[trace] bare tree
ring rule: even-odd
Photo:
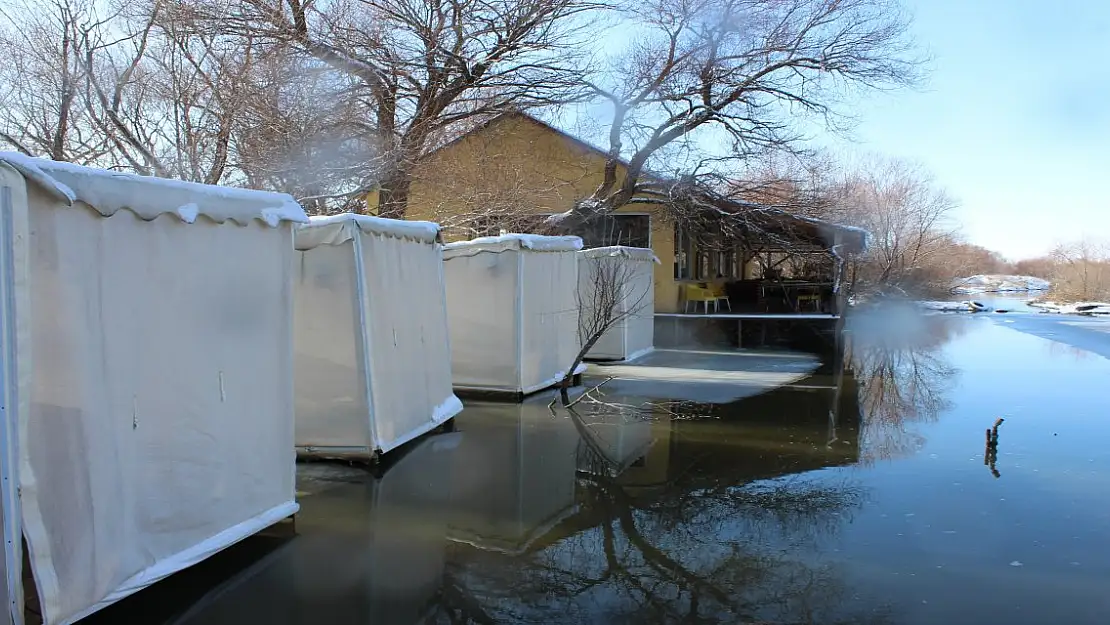
[[[587,278],[577,289],[576,298],[578,321],[578,341],[581,346],[559,384],[560,400],[565,407],[571,405],[569,390],[577,369],[589,353],[606,333],[642,314],[651,314],[650,309],[653,305],[650,282],[642,285],[637,278],[637,265],[640,261],[632,262],[618,251],[610,255],[580,258],[579,272]]]
[[[781,154],[774,158],[762,159],[751,169],[752,180],[735,183],[736,194],[763,205],[780,207],[793,214],[864,228],[871,234],[868,252],[850,259],[858,283],[851,286],[868,291],[941,295],[947,293],[955,279],[977,274],[1013,273],[1016,268],[999,254],[963,240],[950,214],[956,204],[921,165],[874,155],[853,162],[834,158],[826,152],[806,155]]]
[[[312,212],[332,212],[364,205],[363,196],[377,176],[368,165],[373,159],[374,126],[365,123],[368,107],[358,99],[352,78],[300,53],[293,45],[254,33],[198,28],[194,8],[171,0],[147,0],[133,5],[110,0],[23,0],[0,10],[0,47],[16,64],[0,68],[0,141],[24,153],[107,168],[213,184],[242,185],[291,192]]]
[[[94,162],[110,149],[107,139],[91,125],[82,101],[83,86],[86,82],[87,74],[81,48],[83,32],[96,19],[92,0],[16,0],[0,7],[0,55],[6,60],[0,67],[0,141],[26,155],[44,155],[52,159],[86,164]]]
[[[683,200],[691,180],[768,150],[791,150],[801,135],[796,118],[807,112],[834,125],[845,119],[836,109],[841,94],[853,88],[876,89],[909,85],[916,79],[917,62],[909,56],[906,20],[895,2],[882,0],[651,0],[624,6],[633,23],[626,27],[635,34],[629,50],[603,71],[590,76],[587,83],[593,92],[608,103],[613,115],[607,132],[609,150],[603,180],[594,192],[558,219],[570,226],[633,201],[658,203],[680,212],[693,208]],[[651,174],[651,164],[664,156],[685,174],[665,178]],[[728,146],[722,150],[704,149],[713,139]]]
[[[414,163],[432,147],[450,137],[458,125],[511,108],[548,104],[573,97],[576,88],[573,61],[581,47],[572,45],[586,12],[600,6],[588,0],[513,0],[493,3],[476,0],[339,0],[321,3],[298,0],[234,0],[230,3],[207,0],[173,0],[212,30],[268,37],[271,41],[290,43],[331,70],[354,79],[353,95],[364,102],[376,136],[377,160],[366,165],[379,173],[379,215],[404,218]]]
[[[871,235],[869,248],[865,257],[858,259],[858,280],[871,289],[904,291],[927,285],[936,278],[927,271],[930,264],[943,259],[954,241],[954,227],[948,216],[957,203],[934,183],[930,175],[920,165],[892,159],[871,158],[846,175],[839,190],[842,215],[848,222],[866,229]],[[943,288],[953,276],[948,276]]]
[[[1052,296],[1056,299],[1075,301],[1110,301],[1110,243],[1090,238],[1086,238],[1071,243],[1058,245],[1053,251],[1051,256],[1055,264],[1052,276]]]
[[[1013,272],[1018,275],[1037,277],[1048,280],[1054,277],[1055,266],[1055,262],[1051,256],[1044,256],[1040,257],[1028,258],[1017,261],[1013,265]]]

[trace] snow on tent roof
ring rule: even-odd
[[[200,214],[220,223],[230,220],[244,226],[256,218],[275,228],[283,221],[303,223],[309,221],[301,206],[288,194],[211,185],[104,170],[6,152],[0,152],[0,161],[9,165],[69,206],[81,201],[107,218],[123,208],[129,210],[144,220],[150,221],[164,214],[173,214],[186,223],[193,223]]]
[[[323,245],[339,245],[352,239],[356,228],[363,233],[379,235],[428,243],[436,242],[440,227],[437,223],[422,221],[407,221],[347,213],[329,216],[311,216],[307,224],[300,225],[295,229],[294,244],[296,250],[307,250]]]
[[[444,246],[444,260],[462,256],[471,256],[484,252],[499,252],[524,249],[541,252],[577,251],[582,249],[583,245],[581,238],[576,236],[549,236],[512,233],[494,237],[484,237],[466,241],[451,243]]]
[[[586,249],[581,252],[582,255],[589,258],[610,257],[621,257],[633,260],[652,262],[660,265],[660,262],[651,249],[623,246],[608,246]]]

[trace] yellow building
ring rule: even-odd
[[[426,155],[415,166],[406,219],[435,221],[443,226],[446,240],[460,240],[509,232],[527,232],[545,217],[571,209],[577,200],[590,196],[603,180],[606,152],[524,113],[506,113],[491,120]],[[741,252],[742,245],[723,251],[702,251],[678,230],[658,205],[632,202],[603,219],[604,240],[586,241],[587,246],[620,245],[651,248],[662,263],[655,267],[655,312],[678,312],[683,310],[686,287],[695,284],[717,283],[756,278],[759,266],[774,262],[773,256],[762,257],[759,250],[750,248]],[[813,222],[799,221],[783,215],[808,231],[819,227]],[[367,199],[369,212],[376,213],[377,198],[374,192]],[[623,164],[618,167],[618,185],[626,170]],[[738,211],[743,205],[732,203]]]

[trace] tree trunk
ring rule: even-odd
[[[574,376],[574,372],[583,361],[585,356],[594,346],[609,328],[590,337],[580,350],[564,376],[560,382],[559,386],[560,398],[564,407],[570,404],[569,393],[569,388]]]
[[[393,171],[382,181],[379,193],[378,216],[395,219],[404,219],[407,212],[407,207],[412,181],[411,177],[406,171]]]

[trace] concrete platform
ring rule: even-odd
[[[723,403],[754,395],[799,381],[813,374],[820,367],[821,361],[813,355],[803,353],[744,350],[683,350],[658,349],[633,361],[610,364],[602,363],[591,363],[587,371],[588,379],[583,382],[586,387],[610,376],[615,379],[606,385],[607,392],[653,399]]]

